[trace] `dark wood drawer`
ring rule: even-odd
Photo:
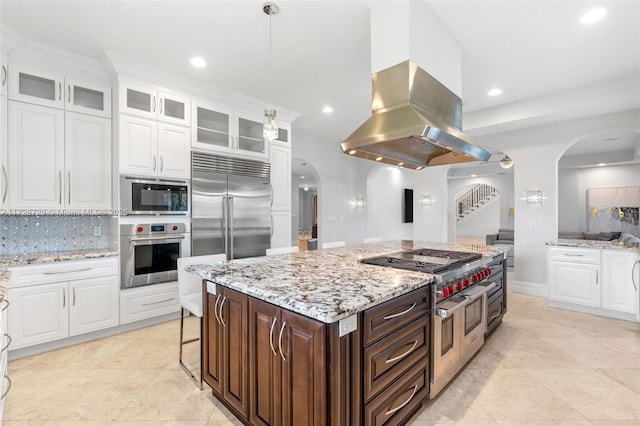
[[[363,422],[365,426],[392,425],[404,424],[415,412],[421,408],[422,403],[429,393],[430,388],[429,373],[429,357],[426,357],[415,365],[398,380],[388,387],[369,403],[365,405]]]
[[[363,346],[366,346],[422,316],[430,311],[430,296],[431,286],[428,285],[364,311],[362,319]]]
[[[428,315],[424,315],[399,330],[364,349],[363,369],[364,397],[366,402],[384,389],[401,376],[414,364],[428,355],[430,347],[430,319]]]

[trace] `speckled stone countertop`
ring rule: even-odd
[[[448,244],[405,241],[398,240],[369,244],[356,245],[339,248],[245,259],[212,265],[189,265],[186,270],[210,281],[326,323],[331,323],[433,282],[435,276],[424,273],[359,263],[362,258],[421,248],[427,248],[479,252],[486,258],[504,253],[507,249],[497,246]]]
[[[8,285],[11,273],[8,271],[2,270],[2,268],[0,268],[0,302],[4,300],[5,298]]]
[[[582,248],[589,248],[613,250],[626,250],[634,252],[640,257],[640,244],[636,243],[620,243],[616,241],[579,240],[568,239],[558,239],[558,240],[545,243],[549,246],[571,247]]]
[[[0,267],[6,267],[22,265],[57,262],[73,260],[90,259],[118,256],[118,251],[111,249],[96,249],[92,250],[77,250],[69,251],[49,252],[22,254],[18,255],[0,256]]]

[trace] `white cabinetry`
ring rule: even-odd
[[[9,301],[5,298],[0,304],[0,424],[2,423],[5,400],[10,388],[11,384],[8,372],[8,349],[11,342],[11,338],[8,333],[8,311]]]
[[[638,268],[633,269],[636,262],[636,254],[620,250],[603,250],[602,255],[602,265],[603,283],[607,283],[602,288],[602,308],[622,312],[630,313],[635,315],[638,301],[638,280],[631,274],[635,274]]]
[[[13,208],[30,208],[43,209],[62,208],[109,209],[111,205],[111,127],[109,119],[51,108],[21,102],[9,101],[8,165],[9,197],[9,206]]]
[[[7,54],[3,49],[0,53],[1,60],[0,71],[0,95],[7,96],[8,79],[8,75]]]
[[[118,262],[116,257],[107,259],[71,261],[62,263],[19,266],[10,268],[12,275],[7,297],[11,302],[9,309],[9,334],[12,338],[11,350],[119,325],[119,314]]]
[[[267,144],[262,135],[262,123],[259,117],[234,112],[221,106],[202,101],[196,101],[193,109],[194,121],[193,126],[196,130],[192,138],[192,146],[199,149],[219,152],[228,155],[265,159],[268,155]]]
[[[171,282],[167,283],[122,290],[120,294],[120,307],[121,305],[120,320],[121,324],[128,323],[172,313],[180,311],[179,296],[178,291],[177,282]]]
[[[575,310],[622,319],[633,320],[640,320],[640,295],[638,288],[640,281],[638,277],[637,255],[630,251],[615,249],[556,247],[549,247],[548,252],[548,271],[549,297],[551,306]]]
[[[291,227],[291,175],[292,171],[291,150],[288,138],[290,133],[288,128],[283,129],[279,129],[279,140],[273,141],[269,146],[269,161],[271,165],[272,207],[272,226],[271,247],[274,248],[291,246],[292,242]]]
[[[190,178],[190,101],[184,96],[174,93],[165,92],[153,86],[126,79],[120,79],[120,121],[119,126],[120,162],[119,173],[140,176],[186,178]]]
[[[8,183],[7,148],[7,99],[4,93],[0,96],[0,209],[6,208],[8,201]],[[3,66],[4,68],[4,61]]]

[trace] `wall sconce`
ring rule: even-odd
[[[366,201],[362,198],[357,198],[359,199],[352,200],[351,203],[352,207],[359,208],[364,208],[366,204]]]
[[[423,206],[432,206],[432,199],[430,194],[423,194],[421,199],[420,204]]]
[[[542,203],[542,191],[538,190],[534,190],[536,191],[527,191],[526,199],[526,203],[529,205],[541,205]]]

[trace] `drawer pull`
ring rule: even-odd
[[[49,272],[44,272],[43,275],[55,275],[59,274],[72,273],[88,271],[92,269],[91,267],[87,267],[89,268],[85,268],[70,270],[57,271]]]
[[[392,319],[403,315],[411,311],[416,305],[416,303],[413,303],[409,308],[404,311],[395,314],[384,316],[383,319],[386,320]]]
[[[501,311],[501,309],[499,310],[494,314],[493,314],[488,318],[489,322],[494,319],[498,317],[500,315]]]
[[[582,257],[585,255],[581,254],[572,254],[564,253],[564,256],[575,257]]]
[[[5,373],[4,377],[9,383],[8,387],[7,388],[4,393],[0,396],[0,400],[3,400],[6,396],[8,393],[12,385],[11,379]]]
[[[279,349],[280,354],[283,361],[286,362],[286,359],[282,349],[282,338],[284,329],[286,325],[286,322],[283,322],[279,335],[279,339],[278,343]]]
[[[220,295],[219,294],[216,298],[214,306],[214,314],[216,319],[218,323],[221,323],[220,319],[218,315],[218,303],[220,299]]]
[[[417,347],[418,343],[417,339],[413,344],[411,348],[409,350],[402,354],[393,358],[387,359],[385,362],[386,364],[391,363],[403,358],[408,355]]]
[[[399,410],[403,408],[405,406],[412,400],[415,395],[417,391],[419,386],[415,384],[413,391],[411,395],[404,403],[397,407],[393,409],[388,410],[385,414],[387,416],[394,413]]]
[[[0,348],[0,353],[5,351],[8,348],[12,341],[11,337],[7,334],[5,332],[4,336],[6,336],[8,340],[8,341],[5,346],[1,349]]]
[[[168,302],[175,299],[174,297],[171,298],[159,301],[147,303],[142,304],[142,306],[148,306],[163,303]]]
[[[219,311],[219,316],[221,323],[224,326],[222,327],[226,327],[226,323],[224,322],[223,315],[223,307],[226,300],[226,296],[224,296],[220,304]]]
[[[6,299],[6,298],[2,301],[5,302],[5,306],[3,306],[0,312],[4,312],[9,306],[10,303],[8,299]]]
[[[273,354],[277,356],[277,353],[274,347],[273,342],[273,335],[274,329],[276,322],[277,318],[274,317],[271,325],[270,332],[270,346],[273,353]]]

